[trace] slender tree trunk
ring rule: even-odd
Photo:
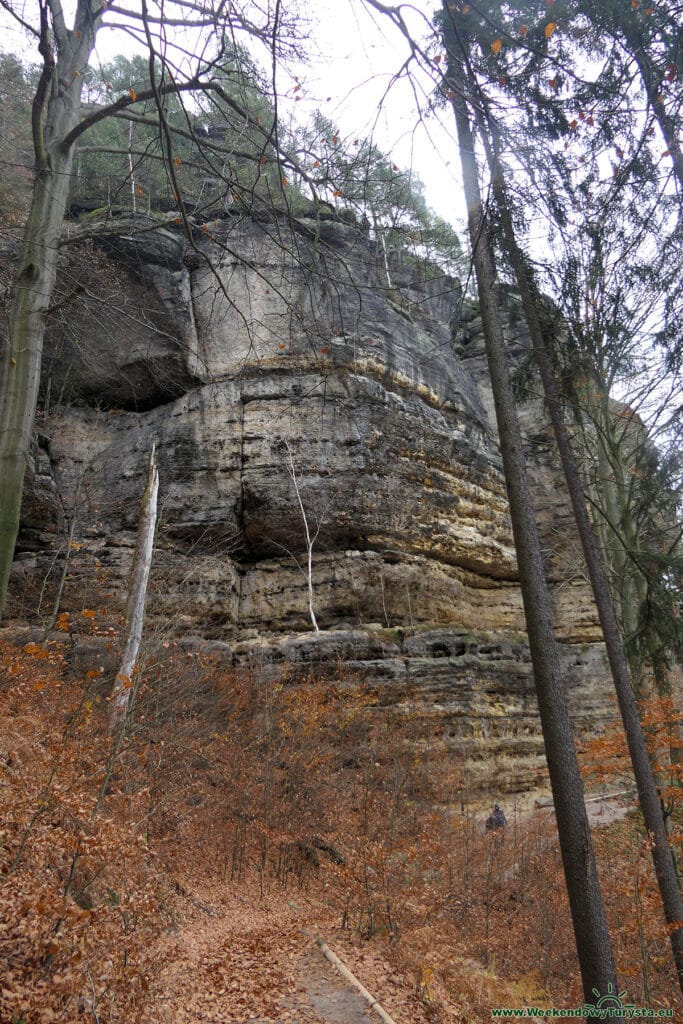
[[[452,94],[468,211],[468,220],[490,374],[510,508],[531,655],[574,932],[586,1001],[594,1004],[596,995],[618,990],[616,974],[597,875],[588,820],[564,688],[564,680],[552,623],[550,598],[545,579],[539,537],[528,484],[524,454],[495,292],[495,270],[489,230],[481,199],[473,139],[465,98],[464,56],[447,3],[444,3],[445,42],[448,53],[447,83]]]
[[[133,216],[137,213],[136,189],[135,172],[132,152],[133,146],[133,122],[131,121],[129,125],[128,142],[128,157],[130,184],[131,189],[132,207]]]
[[[66,545],[64,561],[57,586],[51,613],[44,627],[44,639],[46,639],[56,624],[59,615],[59,611],[70,564],[74,536],[77,518],[77,505],[83,480],[83,472],[78,481],[74,495],[69,526],[66,538]]]
[[[310,531],[308,519],[300,492],[296,471],[291,450],[287,442],[285,441],[287,456],[288,469],[293,483],[305,533],[307,557],[307,565],[306,572],[309,616],[315,633],[320,632],[314,609],[314,594],[312,570],[312,555],[314,546],[320,527],[320,522],[313,536]]]
[[[387,281],[387,286],[393,289],[393,283],[390,270],[383,228],[379,223],[377,217],[373,214],[373,226],[375,235],[375,239],[381,251],[383,263]]]
[[[679,983],[683,991],[683,906],[673,854],[669,844],[666,826],[649,757],[627,662],[608,583],[587,510],[579,470],[573,454],[569,433],[564,420],[561,400],[546,351],[538,308],[538,297],[523,254],[518,246],[506,196],[502,166],[491,148],[487,145],[492,175],[493,189],[503,230],[504,241],[516,276],[567,485],[569,495],[587,566],[605,642],[645,824],[653,840],[652,856],[665,914]]]
[[[0,498],[0,611],[3,605],[18,531],[23,481],[29,453],[39,386],[42,345],[48,308],[56,276],[58,239],[67,198],[70,161],[56,160],[57,168],[40,170],[35,184],[31,209],[26,229],[22,256],[15,280],[9,333],[0,358],[0,377],[4,382],[0,387],[0,479],[3,483]]]
[[[127,630],[126,642],[120,668],[115,680],[110,700],[109,717],[109,730],[112,734],[120,728],[128,711],[135,670],[142,638],[147,592],[151,568],[157,516],[157,505],[159,478],[153,444],[150,455],[145,490],[142,498],[140,519],[129,588],[126,616]]]

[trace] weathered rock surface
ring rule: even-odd
[[[130,565],[147,455],[153,440],[159,456],[161,520],[150,624],[171,622],[183,633],[227,643],[226,656],[237,663],[257,657],[261,670],[279,672],[284,662],[323,670],[341,660],[387,685],[387,701],[400,706],[407,694],[447,748],[472,763],[476,785],[520,789],[535,781],[542,754],[500,458],[490,419],[490,401],[477,311],[449,278],[420,279],[420,268],[396,267],[397,288],[388,289],[368,238],[351,225],[271,222],[227,218],[214,224],[190,259],[180,236],[169,230],[109,239],[89,272],[88,296],[99,287],[102,303],[78,295],[68,316],[54,322],[44,365],[46,407],[26,497],[13,594],[16,615],[35,614],[38,593],[49,594],[60,570],[65,526],[74,516],[77,545],[64,597],[66,609],[121,599]],[[584,581],[542,407],[537,400],[523,409],[530,464],[577,723],[583,732],[606,714],[605,676],[595,615]],[[305,532],[297,488],[314,541],[312,573],[316,614],[323,633],[310,635],[305,578]],[[507,317],[510,340],[524,353],[513,300]]]

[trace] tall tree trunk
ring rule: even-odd
[[[102,8],[98,0],[79,0],[74,30],[66,30],[60,4],[53,0],[47,0],[41,8],[40,50],[44,62],[32,109],[32,122],[35,162],[35,178],[31,205],[18,267],[13,284],[9,331],[0,348],[0,568],[0,616],[3,610],[19,524],[23,482],[29,454],[39,383],[43,342],[48,312],[57,272],[59,238],[69,193],[73,147],[61,144],[80,119],[83,73],[94,44],[95,24]]]
[[[485,341],[508,494],[531,655],[574,932],[586,1002],[595,1003],[596,995],[618,990],[616,974],[597,875],[586,808],[564,688],[564,681],[552,623],[550,597],[545,580],[539,537],[529,489],[521,437],[495,290],[495,270],[488,226],[481,199],[473,139],[465,97],[464,54],[447,1],[443,4],[445,45],[448,55],[447,83],[452,94],[468,211],[468,219]]]
[[[653,840],[651,851],[666,920],[669,927],[672,952],[680,986],[683,992],[683,907],[673,852],[669,843],[665,821],[649,757],[621,636],[607,579],[588,514],[580,475],[563,415],[562,403],[545,348],[538,303],[539,298],[524,256],[518,245],[507,200],[502,164],[488,142],[486,148],[491,171],[493,190],[503,231],[504,242],[516,277],[550,415],[572,507],[596,603],[632,764],[645,825]]]

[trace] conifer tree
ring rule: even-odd
[[[670,572],[657,584],[652,581],[649,595],[666,594],[669,602],[676,593],[676,552],[681,548],[676,492],[657,477],[657,456],[647,431],[633,410],[610,399],[610,383],[604,375],[632,369],[637,336],[633,302],[634,276],[629,279],[630,258],[658,220],[651,205],[639,210],[631,193],[628,173],[617,171],[602,193],[602,212],[605,213],[605,192],[609,204],[624,207],[614,229],[617,237],[627,235],[631,252],[617,247],[613,259],[620,261],[619,286],[606,282],[602,257],[608,251],[609,205],[604,225],[596,218],[585,226],[589,242],[582,251],[579,217],[569,220],[576,197],[564,154],[553,154],[554,126],[562,122],[550,101],[546,103],[540,117],[534,101],[519,94],[519,109],[527,119],[527,139],[542,141],[556,177],[539,166],[538,159],[524,167],[529,179],[534,172],[544,191],[553,184],[551,209],[573,245],[567,249],[567,262],[593,258],[593,272],[586,277],[591,289],[582,295],[570,290],[563,344],[568,346],[565,362],[603,416],[586,448],[603,500],[595,505],[598,524],[603,516],[602,546],[612,580],[612,596],[598,552],[565,420],[556,378],[559,347],[556,345],[554,367],[545,349],[553,333],[544,328],[547,307],[533,281],[531,263],[520,250],[506,187],[514,175],[507,175],[501,159],[501,136],[510,147],[510,133],[521,136],[515,124],[507,137],[505,114],[494,122],[490,83],[477,78],[472,65],[490,60],[485,45],[495,57],[504,44],[496,33],[491,41],[491,24],[478,25],[478,46],[471,65],[463,46],[463,60],[471,76],[465,81],[488,159],[503,249],[520,291],[596,598],[646,824],[654,840],[651,848],[672,943],[675,966],[683,988],[683,907],[665,825],[632,688],[622,635],[639,683],[644,647],[653,664],[659,661],[660,672],[680,643],[673,613],[667,617],[674,629],[636,621],[647,604],[649,563],[652,576],[665,559],[662,556],[665,550]],[[655,262],[660,274],[670,255],[666,247]],[[554,21],[546,24],[543,34],[548,40],[558,27]],[[616,591],[619,599],[621,635],[612,598]],[[641,318],[651,327],[652,307],[649,304]],[[590,171],[592,188],[600,187],[599,174]],[[583,345],[572,344],[572,329],[585,341]],[[563,266],[557,284],[571,277]],[[592,345],[586,342],[585,333],[596,330]],[[649,285],[657,281],[656,271],[647,277]],[[663,339],[672,331],[666,323],[662,331]],[[454,34],[462,39],[453,17]],[[524,222],[524,213],[517,210],[518,221]],[[661,556],[652,555],[653,541]],[[640,638],[640,661],[636,637]]]
[[[597,995],[618,990],[615,968],[598,879],[556,639],[553,630],[551,610],[534,509],[532,504],[519,425],[495,289],[494,247],[491,238],[491,225],[482,202],[469,109],[477,100],[468,63],[469,38],[457,24],[446,2],[443,15],[443,28],[448,64],[445,82],[454,109],[462,164],[472,252],[497,421],[531,655],[568,894],[585,997],[589,1004]]]

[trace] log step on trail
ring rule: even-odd
[[[362,998],[367,1004],[369,1009],[386,1024],[395,1024],[394,1020],[384,1009],[375,997],[368,991],[339,958],[320,937],[316,937],[315,942],[325,957],[335,968],[341,976]]]

